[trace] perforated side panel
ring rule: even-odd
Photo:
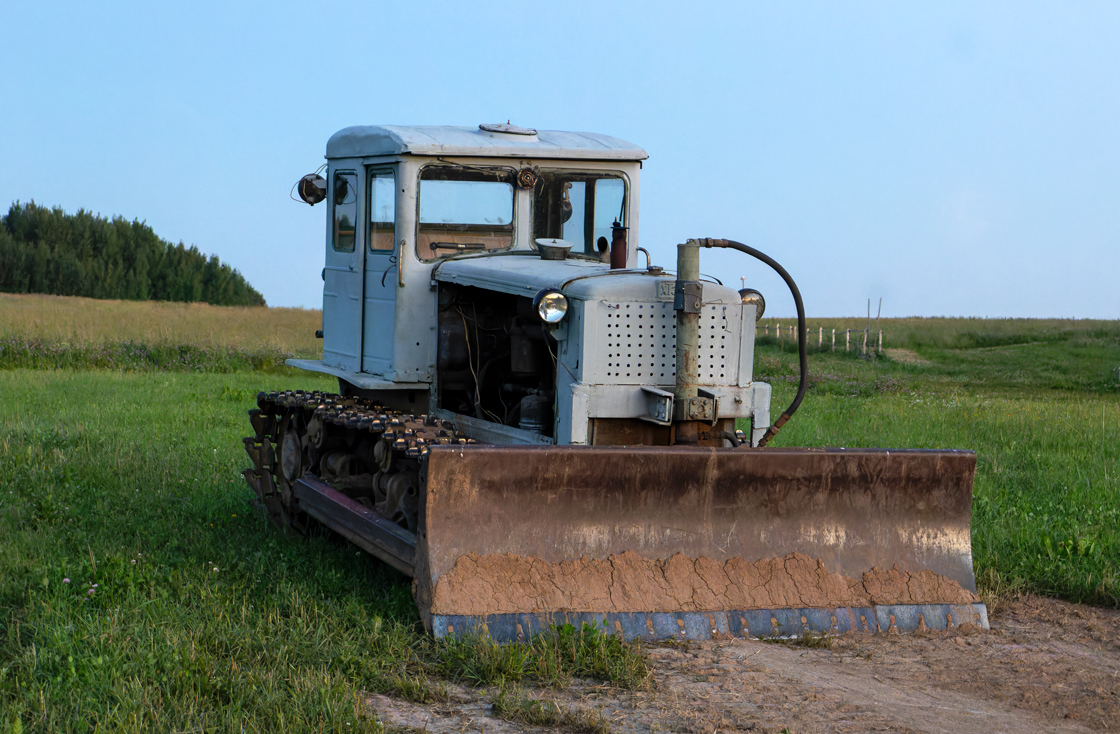
[[[673,385],[675,381],[676,353],[676,314],[671,303],[615,303],[602,301],[598,304],[605,344],[591,351],[606,355],[585,372],[584,381],[603,384]],[[705,305],[700,315],[699,376],[701,384],[732,385],[736,383],[738,360],[739,309],[730,310],[725,304]]]

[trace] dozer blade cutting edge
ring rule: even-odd
[[[428,459],[414,565],[416,600],[426,627],[437,636],[484,633],[499,641],[521,639],[551,625],[589,623],[632,639],[703,639],[722,636],[781,637],[854,630],[894,632],[944,628],[965,623],[988,628],[986,609],[976,595],[970,543],[970,516],[975,453],[951,450],[805,449],[713,449],[690,447],[523,447],[433,446]]]

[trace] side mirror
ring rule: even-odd
[[[339,205],[345,203],[349,195],[349,187],[346,176],[336,175],[334,181],[334,187],[333,200],[335,205]]]

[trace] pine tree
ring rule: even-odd
[[[217,305],[266,305],[263,297],[238,272],[214,256],[207,257],[194,246],[174,245],[158,237],[145,222],[129,222],[120,216],[107,219],[81,209],[72,216],[57,208],[49,209],[33,203],[12,203],[6,216],[0,218],[0,291],[39,293],[136,300],[204,301]]]

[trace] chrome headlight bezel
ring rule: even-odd
[[[550,288],[539,291],[533,299],[533,308],[542,322],[547,325],[556,325],[562,322],[566,317],[569,307],[568,298],[558,289]]]
[[[744,288],[738,291],[743,305],[754,305],[756,308],[756,322],[761,319],[765,311],[766,306],[764,297],[759,291],[749,288]]]

